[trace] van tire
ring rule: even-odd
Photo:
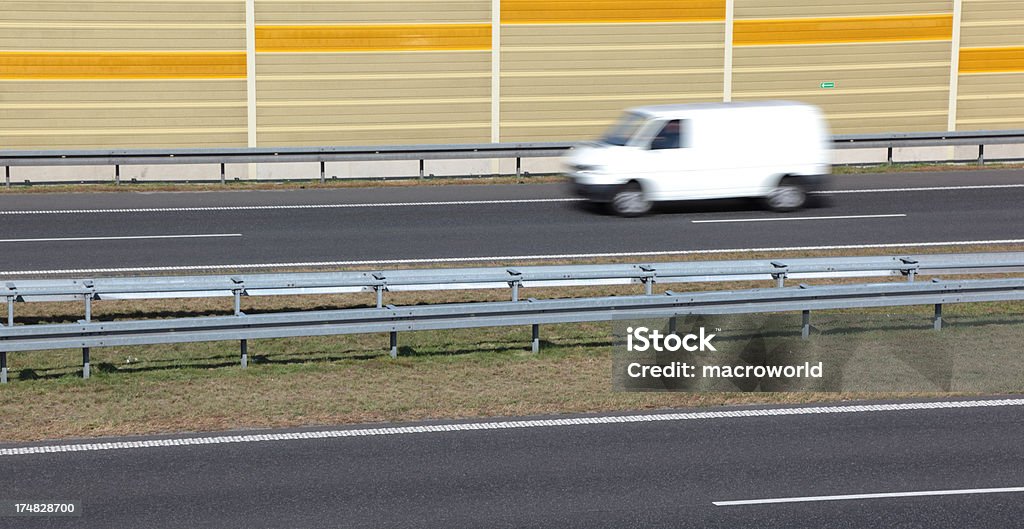
[[[619,216],[628,217],[636,217],[641,216],[649,212],[652,207],[652,202],[645,197],[641,186],[637,181],[632,181],[623,185],[615,192],[609,205],[612,211]]]
[[[804,206],[807,201],[807,194],[806,190],[791,178],[783,178],[779,183],[764,199],[766,206],[773,211],[782,212],[789,212],[797,210]]]

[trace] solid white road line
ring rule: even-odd
[[[572,418],[425,425],[419,426],[389,427],[239,435],[89,443],[26,446],[11,448],[0,448],[0,456],[8,456],[51,453],[219,444],[394,435],[551,427],[684,421],[760,417],[824,415],[838,414],[892,412],[922,410],[965,409],[1024,406],[1024,399],[1002,399],[998,400],[966,400],[931,402],[851,405],[757,409],[584,417]]]
[[[995,189],[1024,188],[1024,184],[982,184],[980,185],[946,186],[920,187],[896,188],[851,189],[849,190],[838,190],[816,191],[810,193],[812,194],[841,194],[874,193],[907,192],[932,191],[951,191],[962,190]]]
[[[266,205],[234,206],[159,207],[139,208],[85,209],[45,210],[21,210],[0,211],[0,215],[81,214],[116,213],[188,212],[230,211],[273,210],[328,209],[340,209],[386,207],[462,206],[469,205],[488,205],[538,203],[577,202],[587,200],[582,198],[544,198],[538,199],[467,200],[463,201],[417,202],[363,203],[329,204]]]
[[[174,235],[156,235],[134,236],[108,236],[86,237],[52,238],[5,239],[0,239],[0,243],[41,242],[93,241],[128,240],[172,239],[214,238],[235,237],[242,237],[242,234],[196,234]]]
[[[111,273],[185,271],[207,271],[227,269],[270,269],[354,266],[454,263],[532,261],[574,259],[661,256],[707,255],[731,253],[835,250],[938,247],[945,246],[967,246],[1013,244],[1024,244],[1024,239],[1006,239],[1002,240],[885,243],[842,245],[716,249],[593,253],[490,256],[480,257],[442,257],[430,258],[300,262],[280,263],[191,265],[112,268],[35,270],[0,271],[0,276]]]
[[[850,215],[828,216],[779,217],[765,218],[718,219],[704,220],[692,220],[691,222],[696,224],[713,223],[729,223],[752,222],[796,221],[815,220],[861,219],[891,218],[902,217],[906,217],[906,214],[878,214],[874,215]]]
[[[894,498],[933,496],[967,495],[978,494],[1007,493],[1017,493],[1024,492],[1024,487],[1006,487],[1002,488],[968,489],[901,492],[860,494],[779,498],[711,502],[717,506],[729,506],[787,503],[856,500]]]

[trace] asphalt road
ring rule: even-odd
[[[0,273],[24,275],[55,270],[94,271],[100,269],[172,268],[278,264],[302,266],[318,263],[345,264],[368,261],[393,265],[418,260],[431,261],[513,260],[556,255],[634,254],[707,250],[983,241],[1024,239],[1024,171],[990,170],[846,176],[837,178],[828,205],[787,214],[771,213],[748,201],[671,204],[644,218],[627,219],[601,214],[568,196],[564,185],[434,186],[404,188],[158,193],[13,194],[0,196]]]
[[[229,528],[298,527],[390,528],[529,527],[585,528],[682,527],[721,528],[809,527],[818,528],[920,527],[993,528],[1020,527],[1024,514],[1024,401],[1017,399],[985,406],[895,410],[831,408],[832,414],[803,408],[793,415],[771,415],[762,408],[730,408],[740,416],[663,418],[650,421],[594,424],[604,419],[584,416],[581,424],[545,425],[517,423],[494,429],[464,428],[460,431],[408,432],[386,435],[374,429],[357,436],[291,440],[265,440],[50,453],[0,454],[0,489],[4,499],[23,501],[79,501],[82,515],[74,518],[0,518],[0,527],[91,527],[114,528],[207,527]],[[793,503],[758,503],[762,500],[804,498]],[[150,440],[137,438],[77,442],[84,443]],[[758,500],[749,506],[720,503],[740,500]],[[259,431],[255,435],[288,435],[281,432]],[[841,499],[861,493],[879,497]],[[177,436],[169,444],[198,436]]]

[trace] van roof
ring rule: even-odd
[[[652,116],[663,116],[667,114],[672,114],[697,111],[724,109],[731,109],[777,107],[796,107],[807,108],[812,106],[802,102],[779,100],[770,101],[732,102],[697,103],[679,104],[651,105],[631,108],[627,111]]]

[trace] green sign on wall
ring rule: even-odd
[[[831,89],[835,88],[836,84],[834,81],[826,81],[820,83],[820,88],[825,89]]]

